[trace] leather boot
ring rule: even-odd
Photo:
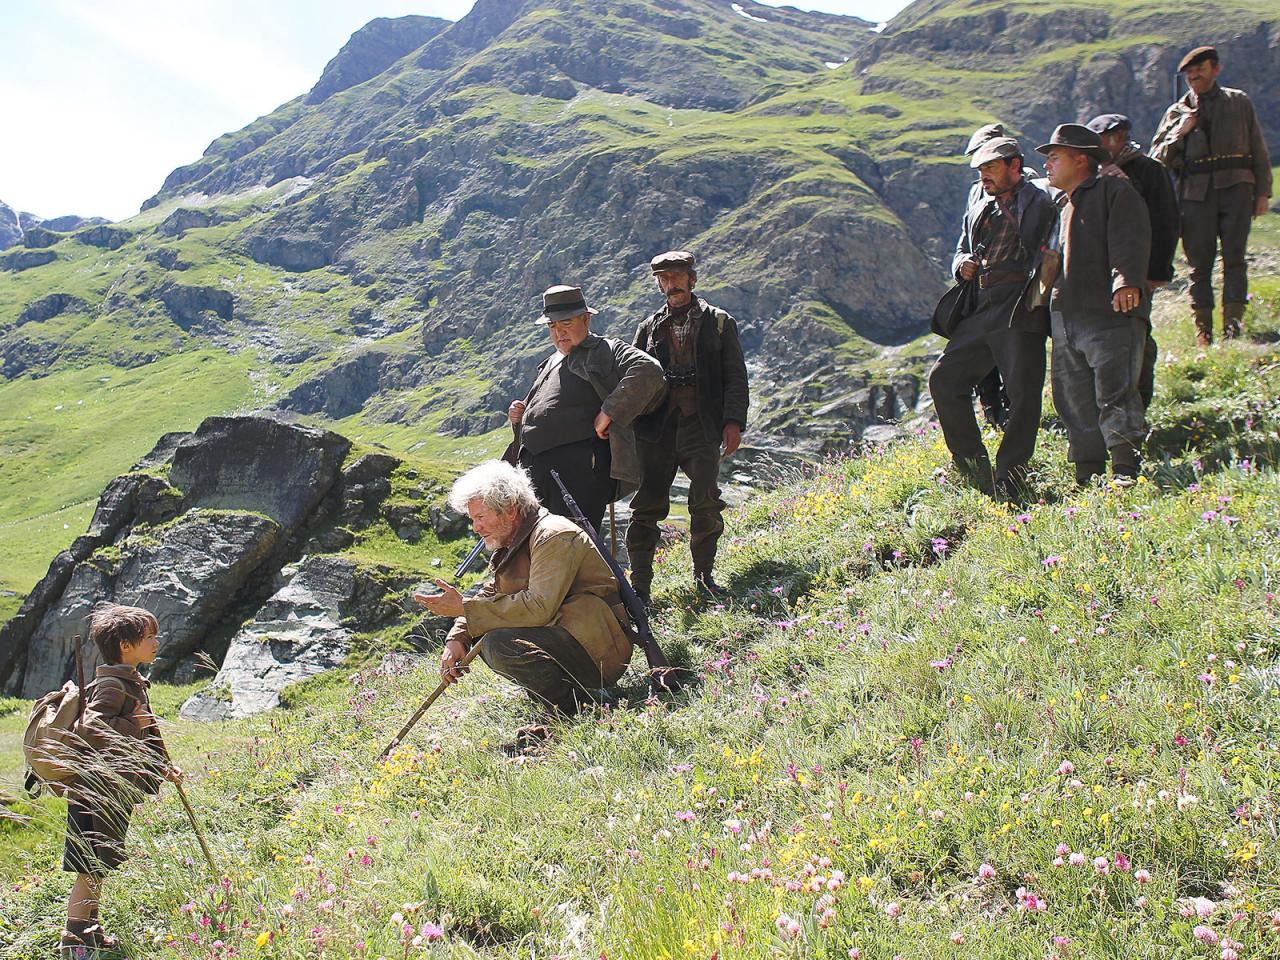
[[[1245,303],[1229,303],[1223,305],[1223,338],[1229,340],[1238,338],[1242,330],[1242,322],[1245,310]]]
[[[61,936],[58,953],[59,960],[95,960],[100,954],[93,937],[89,934],[89,928],[97,925],[90,921],[68,920],[66,927]]]
[[[1194,321],[1196,329],[1196,342],[1199,347],[1209,347],[1213,341],[1213,308],[1194,308]]]
[[[1101,461],[1078,461],[1074,463],[1076,485],[1082,487],[1091,485],[1095,478],[1103,475],[1105,471],[1105,463]]]
[[[1122,443],[1108,449],[1111,458],[1114,482],[1120,486],[1131,486],[1136,482],[1140,472],[1140,457],[1138,449],[1134,445],[1127,443]]]
[[[695,586],[700,595],[708,599],[718,601],[726,599],[730,596],[730,591],[714,581],[710,570],[702,571],[695,570]]]

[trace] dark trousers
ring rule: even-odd
[[[627,547],[632,566],[632,583],[638,589],[647,590],[651,582],[654,555],[660,539],[659,523],[669,516],[671,486],[677,470],[682,469],[689,478],[690,547],[695,572],[710,574],[714,565],[718,541],[724,530],[722,515],[725,507],[718,484],[720,464],[720,441],[707,441],[699,416],[684,417],[674,414],[669,418],[659,442],[636,441],[643,477],[631,504],[632,515],[626,538]]]
[[[1114,314],[1062,313],[1055,311],[1052,316],[1052,388],[1055,405],[1069,433],[1068,460],[1074,462],[1105,463],[1109,449],[1128,444],[1139,449],[1146,435],[1145,408],[1138,390],[1149,323],[1145,317],[1116,318]]]
[[[1213,309],[1215,300],[1212,284],[1212,273],[1220,240],[1224,273],[1222,300],[1224,304],[1242,304],[1246,302],[1248,288],[1246,254],[1254,203],[1254,184],[1242,183],[1219,189],[1210,189],[1204,201],[1182,200],[1181,229],[1184,253],[1191,267],[1190,300],[1194,309]]]
[[[581,705],[594,700],[590,692],[603,687],[600,669],[587,652],[566,629],[554,627],[504,628],[490,630],[480,638],[480,656],[491,669],[525,689],[530,697],[541,705],[569,716],[576,714]]]
[[[599,533],[605,510],[616,494],[616,482],[610,477],[611,453],[608,441],[593,438],[557,446],[537,454],[521,450],[520,461],[529,474],[540,502],[549,512],[566,517],[570,515],[560,490],[551,475],[551,470],[555,469],[586,517]]]
[[[1153,336],[1151,324],[1148,323],[1138,387],[1139,395],[1142,401],[1144,410],[1150,407],[1154,394],[1155,384],[1155,369],[1158,358],[1158,346]]]
[[[929,374],[929,387],[946,444],[956,462],[971,461],[983,463],[989,460],[978,426],[973,403],[974,388],[995,365],[1009,397],[1009,412],[996,458],[996,480],[1018,479],[1033,454],[1040,421],[1045,370],[1045,335],[1007,327],[1007,317],[1020,288],[1013,283],[981,292],[978,310],[962,322]]]
[[[1007,418],[1009,402],[998,368],[994,368],[977,385],[975,389],[985,418],[990,425],[1001,427]]]

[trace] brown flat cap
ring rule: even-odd
[[[982,126],[975,131],[969,140],[965,150],[965,156],[971,156],[985,143],[996,138],[1001,138],[1005,136],[1005,130],[1002,123],[993,123]]]
[[[1075,123],[1065,123],[1055,128],[1049,142],[1036,148],[1038,153],[1047,155],[1051,147],[1064,147],[1077,150],[1092,156],[1100,162],[1107,162],[1111,157],[1102,145],[1100,136],[1087,126]]]
[[[970,162],[970,166],[975,169],[992,160],[1019,157],[1023,155],[1018,141],[1014,138],[1002,137],[996,137],[981,144],[972,156]]]
[[[650,264],[653,275],[669,271],[693,271],[695,267],[695,257],[691,252],[675,250],[666,252],[653,258]]]
[[[543,314],[537,318],[535,322],[542,324],[568,319],[587,313],[594,315],[598,312],[588,306],[581,287],[567,285],[556,285],[548,288],[543,294]]]
[[[1178,72],[1183,72],[1189,67],[1207,60],[1211,60],[1217,62],[1219,58],[1216,48],[1212,46],[1202,46],[1194,49],[1189,52],[1183,57],[1178,66]]]

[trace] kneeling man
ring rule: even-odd
[[[441,663],[441,678],[450,683],[461,675],[457,666],[476,642],[481,644],[479,656],[495,671],[523,687],[530,696],[551,711],[570,717],[593,698],[591,693],[616,682],[626,670],[634,645],[615,577],[587,535],[575,523],[540,507],[527,472],[497,459],[474,468],[455,481],[450,496],[451,507],[470,516],[474,530],[491,552],[491,579],[475,598],[465,599],[454,587],[437,579],[441,595],[415,597],[436,615],[457,617],[446,641]]]

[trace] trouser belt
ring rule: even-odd
[[[979,287],[984,289],[994,286],[1022,282],[1026,280],[1026,274],[1016,271],[1006,271],[994,270],[979,274]]]
[[[1188,173],[1195,174],[1209,173],[1227,170],[1252,170],[1254,165],[1252,154],[1232,154],[1230,155],[1218,155],[1199,158],[1189,161],[1186,168]]]

